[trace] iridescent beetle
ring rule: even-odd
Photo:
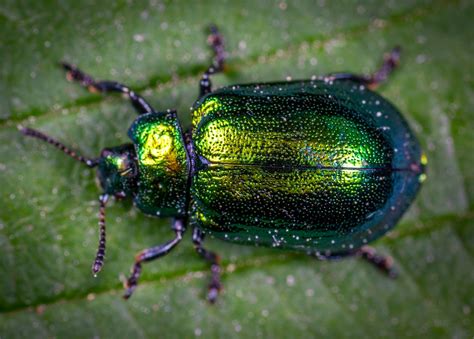
[[[210,76],[223,71],[225,55],[222,35],[212,26],[209,41],[214,53],[214,60],[200,80],[200,96],[192,110],[192,129],[183,133],[175,111],[157,112],[140,96],[127,87],[117,82],[97,81],[70,64],[64,63],[68,78],[95,92],[118,92],[127,95],[139,115],[128,131],[132,143],[104,149],[97,159],[84,158],[54,139],[36,130],[22,127],[21,132],[49,143],[90,167],[98,167],[98,176],[103,193],[100,197],[100,241],[92,270],[95,275],[102,269],[105,253],[105,209],[109,196],[133,199],[135,206],[148,215],[174,218],[172,229],[175,235],[172,240],[139,253],[125,286],[125,298],[130,297],[137,285],[143,263],[166,255],[179,243],[188,225],[193,229],[193,242],[196,250],[211,266],[212,276],[207,297],[213,303],[221,290],[219,256],[201,246],[206,234],[234,243],[267,246],[305,252],[322,260],[349,255],[361,256],[392,276],[396,276],[391,258],[379,255],[366,244],[380,237],[393,227],[412,202],[423,180],[426,161],[418,142],[398,110],[386,100],[370,90],[386,79],[399,62],[399,48],[393,49],[377,72],[368,76],[339,73],[309,80],[239,85],[235,85],[212,91]]]

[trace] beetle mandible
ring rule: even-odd
[[[175,237],[162,244],[144,250],[137,255],[129,277],[125,282],[125,298],[129,298],[135,289],[144,263],[166,255],[177,246],[188,226],[192,228],[192,240],[197,253],[211,265],[211,280],[208,287],[208,300],[214,303],[221,289],[219,256],[203,247],[204,236],[209,235],[235,243],[266,246],[305,252],[319,259],[328,259],[351,255],[361,256],[393,277],[396,273],[391,258],[380,255],[367,244],[383,235],[394,226],[412,202],[425,176],[426,159],[416,138],[399,112],[393,105],[372,90],[385,80],[399,63],[400,50],[397,46],[384,59],[382,66],[373,75],[357,75],[349,73],[336,73],[308,80],[236,85],[212,90],[211,76],[224,70],[225,54],[223,37],[215,26],[211,26],[208,41],[214,53],[213,61],[200,80],[200,94],[192,109],[192,128],[184,133],[174,111],[157,112],[145,99],[123,84],[110,81],[97,81],[74,66],[63,62],[68,78],[95,92],[109,93],[116,92],[126,94],[139,115],[127,133],[133,143],[103,149],[98,158],[85,158],[53,138],[31,128],[19,127],[23,134],[43,140],[91,168],[98,167],[97,175],[103,192],[99,199],[99,245],[92,269],[94,275],[100,271],[104,263],[106,239],[105,224],[105,208],[110,196],[120,199],[131,198],[138,209],[148,215],[174,218],[171,228]]]

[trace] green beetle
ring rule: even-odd
[[[210,76],[223,70],[225,53],[221,34],[213,26],[209,40],[215,54],[213,62],[200,81],[200,99],[192,107],[192,129],[184,134],[174,111],[157,112],[140,96],[124,85],[108,81],[97,81],[70,64],[63,64],[69,78],[94,91],[125,93],[140,115],[133,123],[128,133],[132,143],[104,149],[96,160],[84,158],[54,139],[34,129],[20,128],[23,133],[46,141],[90,167],[98,167],[98,178],[104,193],[100,196],[100,239],[97,254],[92,269],[95,275],[102,269],[105,253],[105,207],[109,197],[131,198],[140,210],[149,215],[175,218],[172,227],[176,237],[166,243],[144,250],[136,256],[131,275],[125,283],[125,298],[130,297],[137,285],[143,263],[166,255],[180,242],[187,225],[193,228],[193,242],[198,253],[211,264],[212,275],[207,298],[214,303],[221,288],[219,258],[215,253],[203,248],[202,242],[206,234],[235,243],[302,251],[321,259],[357,254],[391,275],[395,275],[391,259],[377,254],[367,244],[383,235],[395,225],[414,199],[425,176],[426,159],[417,140],[396,108],[386,100],[371,90],[388,77],[399,61],[399,49],[395,48],[385,59],[381,68],[371,76],[338,73],[310,80],[240,85],[231,86],[212,91]]]

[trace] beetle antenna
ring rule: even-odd
[[[86,158],[80,155],[75,151],[69,148],[57,140],[37,130],[30,128],[20,126],[19,129],[22,134],[39,139],[48,143],[54,146],[62,151],[67,155],[83,163],[89,167],[92,168],[98,165],[98,159],[92,159]]]
[[[95,277],[103,266],[104,262],[106,246],[106,231],[105,214],[105,210],[107,202],[109,197],[108,194],[102,194],[99,198],[100,205],[99,210],[99,223],[98,221],[99,229],[99,243],[98,248],[94,262],[92,266],[92,271]]]

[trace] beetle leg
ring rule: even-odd
[[[205,249],[202,246],[202,242],[204,239],[204,235],[201,230],[196,227],[193,229],[193,233],[192,237],[195,248],[198,254],[205,260],[211,264],[211,280],[208,286],[208,299],[210,303],[215,303],[222,287],[220,280],[220,274],[221,270],[219,262],[220,260],[219,256],[215,253]]]
[[[208,37],[208,43],[211,47],[214,53],[214,57],[212,63],[203,75],[200,81],[200,97],[204,96],[212,91],[212,83],[210,79],[210,76],[217,73],[222,72],[224,68],[224,63],[226,55],[224,47],[224,40],[222,34],[218,30],[218,28],[214,25],[210,25],[210,34]]]
[[[163,244],[150,248],[144,250],[135,256],[135,263],[132,268],[130,277],[124,282],[124,286],[126,290],[123,296],[127,300],[132,294],[136,288],[138,283],[142,268],[141,267],[143,262],[151,261],[166,255],[182,240],[182,236],[185,230],[184,223],[182,219],[176,219],[173,224],[172,228],[175,233],[175,238]]]
[[[113,92],[123,93],[128,96],[133,106],[139,114],[151,113],[155,111],[148,102],[142,97],[126,86],[117,82],[111,81],[96,81],[89,75],[85,73],[73,65],[62,61],[61,65],[66,71],[67,80],[76,81],[93,93],[98,92],[106,93]]]
[[[397,46],[391,50],[391,52],[385,55],[383,63],[377,71],[372,74],[368,75],[360,75],[348,73],[339,73],[331,74],[327,77],[331,80],[348,80],[368,86],[371,89],[376,89],[382,82],[386,81],[389,76],[398,65],[399,65],[401,48]]]
[[[359,249],[353,252],[347,252],[343,254],[337,254],[314,252],[308,252],[308,256],[309,255],[319,260],[337,260],[345,258],[349,256],[359,256],[380,270],[385,273],[391,278],[396,278],[397,274],[392,257],[378,254],[374,248],[369,246],[364,246]]]
[[[355,252],[355,255],[359,256],[375,266],[380,270],[385,273],[390,277],[395,279],[397,276],[397,272],[394,266],[393,258],[390,256],[386,256],[378,254],[374,248],[369,246],[363,246]]]

